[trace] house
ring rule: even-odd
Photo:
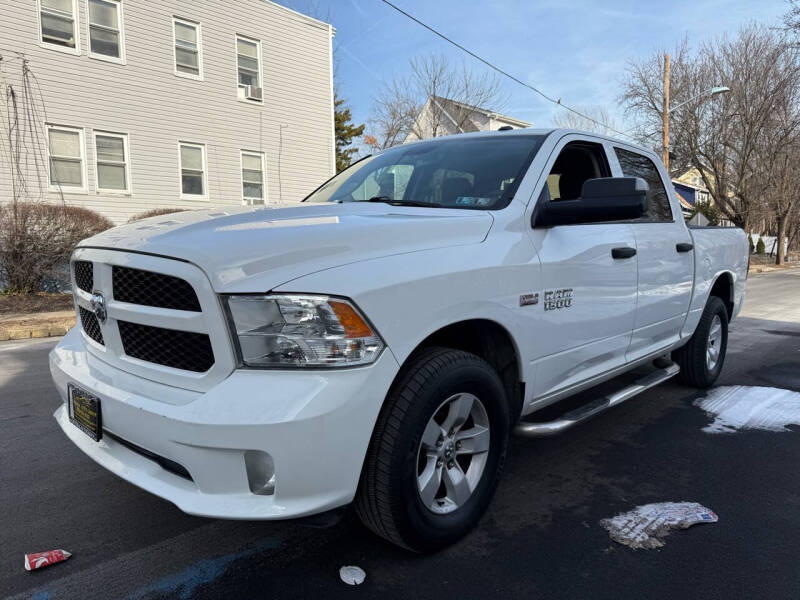
[[[2,120],[7,121],[6,89],[14,90],[17,115],[31,138],[18,149],[29,194],[94,209],[119,223],[144,210],[168,207],[185,209],[297,202],[335,172],[332,66],[332,26],[266,0],[238,0],[234,2],[199,0],[0,0],[0,90],[3,94]],[[0,154],[0,201],[8,201],[14,194],[8,153]],[[0,123],[0,137],[6,143],[9,131]]]
[[[678,177],[672,180],[675,189],[685,213],[687,208],[691,211],[696,203],[712,203],[713,199],[709,191],[706,187],[699,170],[695,168],[691,168]],[[724,218],[720,218],[719,222],[719,226],[731,227],[734,226],[732,222]],[[728,196],[732,195],[731,191]]]
[[[450,99],[437,96],[430,96],[427,100],[405,139],[405,142],[461,133],[496,130],[502,127],[521,128],[531,127],[531,123],[501,114],[491,110],[472,106]]]

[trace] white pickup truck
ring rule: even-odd
[[[361,160],[314,191],[303,206],[278,209],[202,210],[154,218],[113,229],[80,243],[71,261],[78,323],[50,354],[51,373],[64,402],[54,416],[76,446],[108,470],[196,515],[238,519],[288,519],[318,514],[353,504],[366,526],[390,541],[415,551],[430,551],[455,541],[477,523],[498,484],[511,432],[530,437],[556,434],[673,376],[701,389],[714,384],[724,364],[729,323],[742,307],[749,254],[745,233],[733,228],[688,229],[668,175],[654,153],[624,142],[569,130],[520,130],[461,135],[399,146]],[[579,393],[587,401],[560,414],[555,403]]]

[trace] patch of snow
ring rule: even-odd
[[[340,577],[342,581],[349,585],[359,585],[364,582],[366,575],[364,570],[357,566],[344,566],[340,568]]]
[[[702,429],[709,433],[732,433],[742,429],[757,429],[780,432],[789,430],[786,425],[800,425],[800,393],[778,388],[742,386],[725,386],[712,389],[706,397],[695,401],[696,405],[715,417],[715,421]]]
[[[661,547],[665,544],[662,540],[672,529],[684,529],[699,523],[713,523],[718,521],[717,514],[705,507],[695,502],[667,502],[644,505],[637,507],[629,512],[620,514],[612,518],[600,520],[600,525],[606,529],[613,540],[634,549],[651,549]]]

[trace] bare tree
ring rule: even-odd
[[[603,106],[596,105],[594,106],[582,106],[574,107],[580,112],[590,118],[587,118],[570,111],[562,110],[555,113],[552,118],[553,123],[558,127],[562,128],[575,129],[596,133],[602,135],[615,135],[616,126],[614,122],[611,118],[607,109]]]
[[[478,71],[468,68],[464,63],[454,64],[444,55],[431,54],[414,58],[410,61],[410,74],[406,77],[396,77],[385,83],[374,99],[372,114],[369,125],[370,134],[379,150],[404,142],[406,138],[426,139],[440,136],[454,131],[461,132],[472,129],[471,119],[476,108],[499,109],[504,102],[499,77],[484,71]]]
[[[755,24],[744,26],[732,37],[725,36],[702,46],[694,57],[690,55],[685,43],[679,48],[673,63],[671,86],[674,105],[696,98],[671,114],[672,148],[679,169],[689,166],[696,168],[723,216],[744,229],[758,224],[769,214],[765,194],[769,179],[770,162],[792,138],[776,134],[775,109],[784,99],[793,97],[800,78],[800,65],[795,48],[787,42],[786,34]],[[640,138],[654,141],[660,132],[662,99],[661,82],[661,52],[643,61],[632,64],[624,88],[622,100],[627,109],[640,120]],[[703,93],[716,84],[728,86],[731,92],[712,101]],[[793,118],[788,118],[784,128],[794,129]]]
[[[619,100],[626,110],[628,116],[633,118],[637,121],[633,135],[642,145],[660,150],[662,141],[663,103],[663,75],[665,48],[660,48],[644,59],[629,62],[627,72],[622,81],[622,93]],[[671,53],[671,68],[670,87],[673,106],[690,97],[685,91],[688,76],[687,71],[692,65],[689,49],[688,41],[684,38]],[[677,157],[670,160],[671,172],[676,173],[684,171],[690,166],[687,161]]]

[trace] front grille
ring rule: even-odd
[[[79,289],[91,293],[93,290],[93,263],[89,261],[75,261],[73,265],[76,283]]]
[[[182,279],[167,275],[115,265],[112,269],[113,285],[113,296],[115,300],[134,304],[187,311],[200,312],[201,308],[196,293],[190,284]]]
[[[205,334],[167,329],[144,325],[123,321],[118,321],[120,336],[125,354],[131,357],[150,362],[174,368],[196,372],[205,372],[214,365],[214,357],[209,337]]]
[[[193,481],[191,476],[187,469],[178,463],[145,449],[104,429],[104,434],[131,450],[153,461],[163,468],[163,469],[190,481]]]
[[[100,329],[99,323],[95,314],[81,307],[79,307],[80,318],[83,329],[90,338],[99,344],[104,345],[103,335]]]

